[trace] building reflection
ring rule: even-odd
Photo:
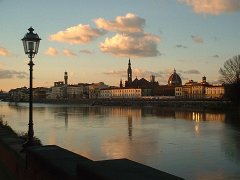
[[[111,108],[111,111],[109,112],[111,116],[124,117],[126,117],[130,116],[135,118],[136,119],[141,119],[142,115],[142,110],[141,108],[125,107],[115,107]]]
[[[133,128],[132,121],[132,115],[129,115],[128,118],[128,134],[130,141],[132,138],[132,132]]]
[[[65,126],[66,131],[68,128],[68,108],[66,108],[64,112]]]
[[[224,122],[225,120],[225,113],[219,113],[215,112],[211,113],[207,112],[200,112],[192,111],[194,112],[182,111],[176,111],[175,114],[175,118],[177,119],[181,119],[194,121],[198,122],[203,121],[217,121]]]
[[[156,108],[150,107],[151,108],[147,107],[144,107],[146,108],[142,108],[142,115],[143,117],[147,116],[151,116],[153,115],[163,118],[169,118],[169,117],[173,118],[175,117],[175,113],[174,109],[164,108],[158,108],[154,107]]]
[[[189,120],[195,122],[194,127],[195,134],[198,135],[200,134],[200,130],[201,126],[200,125],[201,121],[211,121],[224,122],[225,120],[225,113],[214,112],[208,113],[210,112],[202,112],[192,111],[194,112],[188,111],[178,111],[176,112],[175,113],[175,119],[180,119]]]

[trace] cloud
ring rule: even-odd
[[[217,55],[213,55],[212,57],[217,58],[221,57],[220,56],[216,54]]]
[[[64,50],[63,48],[63,54],[66,56],[73,57],[77,55],[71,51],[70,50],[65,48]]]
[[[5,48],[4,47],[0,47],[0,56],[10,56],[10,52]]]
[[[95,52],[85,49],[83,49],[78,52],[88,54],[93,54]]]
[[[55,41],[68,43],[71,44],[84,44],[88,43],[92,41],[96,38],[104,34],[105,34],[105,32],[101,30],[95,28],[91,28],[90,25],[85,25],[79,24],[79,25],[68,28],[66,30],[57,32],[58,33],[49,36],[49,40]]]
[[[110,38],[106,38],[104,42],[100,44],[100,50],[104,53],[109,53],[115,56],[126,57],[151,57],[155,56],[160,55],[160,54],[157,48],[157,44],[161,41],[159,36],[141,32],[141,33],[120,34],[118,32],[114,37]]]
[[[125,77],[127,74],[126,70],[110,70],[112,71],[104,72],[103,73],[103,74],[113,76],[121,77]]]
[[[171,69],[167,69],[160,71],[155,72],[146,70],[143,70],[138,68],[134,68],[133,71],[132,75],[133,77],[133,81],[136,77],[139,79],[144,78],[148,80],[150,80],[150,76],[153,75],[156,77],[156,81],[158,81],[160,85],[166,85],[169,78],[173,72],[175,70]],[[127,78],[127,70],[111,70],[113,71],[104,72],[105,75],[107,75],[116,77],[121,78],[124,80],[128,79]],[[201,73],[197,70],[193,69],[189,70],[177,70],[177,74],[181,77],[182,81],[187,80],[190,78],[184,77],[184,75],[189,74],[199,74]]]
[[[102,18],[99,18],[95,20],[95,22],[98,28],[103,29],[108,31],[121,32],[126,32],[130,33],[137,32],[142,32],[145,24],[145,19],[139,17],[134,14],[130,13],[129,13],[125,15],[127,16],[117,16],[115,19],[115,21],[109,21]]]
[[[150,80],[150,76],[153,75],[157,78],[162,78],[165,73],[161,72],[157,72],[142,70],[138,68],[134,68],[133,71],[133,78],[134,80],[136,76],[138,79],[143,78],[147,78],[145,79]],[[113,71],[103,72],[103,74],[107,75],[121,78],[126,79],[127,79],[127,71],[125,70],[111,70]]]
[[[102,18],[94,19],[97,27],[106,31],[111,31],[117,33],[112,37],[107,37],[104,42],[100,43],[100,48],[101,52],[105,53],[109,53],[115,56],[122,57],[151,57],[161,55],[157,48],[159,42],[161,41],[159,36],[144,32],[145,19],[141,18],[134,14],[129,13],[124,16],[117,16],[114,21],[109,21]]]
[[[0,69],[0,79],[10,79],[15,77],[19,79],[21,79],[28,78],[28,74],[25,72],[10,70],[8,70]]]
[[[53,47],[49,47],[45,52],[45,54],[50,56],[54,56],[58,55],[58,51],[54,48]]]
[[[203,14],[218,15],[225,12],[232,12],[239,11],[240,9],[240,1],[238,0],[178,0],[178,1],[187,5],[191,7],[196,13]]]
[[[196,43],[203,43],[204,42],[203,38],[198,35],[191,35],[192,40]]]
[[[2,62],[0,62],[0,69],[4,67],[6,65]]]
[[[142,77],[147,79],[149,80],[151,75],[154,75],[156,77],[163,77],[163,74],[165,73],[158,71],[160,72],[156,72],[143,70],[136,68],[133,70],[133,74],[134,76],[132,77],[136,76],[134,77],[142,78]]]
[[[190,70],[184,71],[180,70],[179,72],[181,73],[188,74],[201,74],[198,70],[192,69]]]
[[[186,48],[188,47],[180,44],[179,44],[175,46],[178,48]]]

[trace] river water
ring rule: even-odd
[[[240,111],[216,112],[180,111],[160,108],[148,107],[115,107],[68,105],[34,104],[33,112],[35,136],[39,138],[44,145],[51,144],[55,144],[94,160],[100,160],[122,158],[127,158],[175,175],[188,179],[240,179]],[[22,103],[17,104],[13,103],[0,102],[0,118],[5,121],[17,132],[27,132],[28,116],[28,104]]]

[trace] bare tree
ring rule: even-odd
[[[221,76],[221,81],[227,84],[231,84],[240,83],[240,55],[238,55],[225,61],[224,65],[221,69],[220,67],[219,73],[220,73],[222,77]]]

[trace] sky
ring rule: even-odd
[[[155,76],[160,85],[165,85],[169,77],[175,68],[184,83],[190,80],[201,82],[202,76],[206,76],[209,83],[218,83],[220,75],[218,71],[228,59],[240,54],[240,0],[234,0],[118,0],[73,0],[69,1],[57,0],[44,0],[40,1],[32,0],[0,0],[0,89],[7,91],[14,88],[29,86],[29,75],[28,58],[24,52],[21,40],[28,31],[28,28],[32,26],[41,39],[38,53],[33,60],[35,65],[33,69],[33,87],[51,87],[55,81],[63,81],[64,71],[68,72],[68,80],[70,84],[104,82],[109,85],[118,85],[121,78],[124,82],[127,78],[127,72],[128,58],[132,61],[133,77],[150,79],[151,74]]]

